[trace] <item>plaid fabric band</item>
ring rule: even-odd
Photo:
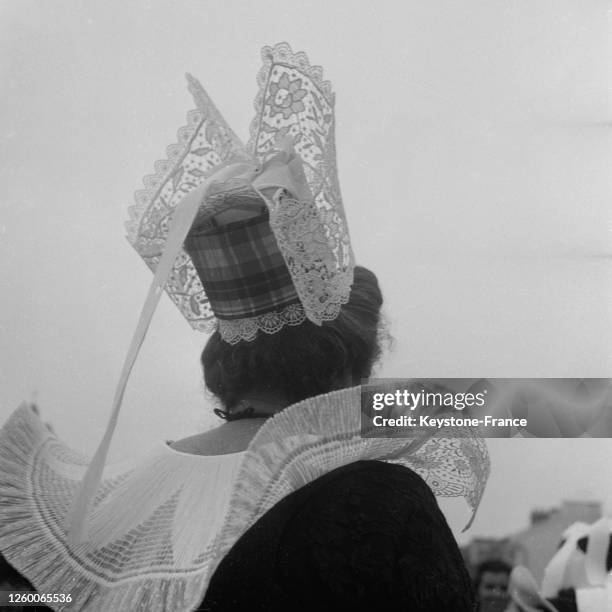
[[[213,311],[218,319],[238,319],[252,317],[279,310],[291,304],[299,302],[292,280],[269,224],[269,215],[267,211],[258,216],[212,228],[191,231],[184,244],[185,249],[193,261]]]

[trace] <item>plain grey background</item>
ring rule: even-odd
[[[377,375],[402,377],[612,377],[612,165],[610,87],[610,1],[563,0],[427,0],[394,2],[278,0],[149,2],[0,1],[0,279],[0,418],[5,419],[20,401],[34,398],[62,438],[78,449],[92,453],[102,433],[120,368],[150,280],[149,272],[125,240],[123,224],[133,194],[172,141],[192,104],[183,75],[186,70],[199,77],[234,130],[246,141],[253,111],[260,47],[285,40],[323,67],[337,94],[337,144],[341,185],[357,260],[379,274],[394,342]],[[198,358],[206,336],[193,332],[166,298],[157,313],[128,388],[112,454],[115,459],[137,455],[159,441],[191,434],[214,423],[201,380]],[[516,440],[490,443],[494,471],[472,534],[505,535],[524,526],[530,507],[554,505],[564,498],[601,498],[612,512],[612,440]],[[466,511],[446,503],[454,528],[465,523]]]

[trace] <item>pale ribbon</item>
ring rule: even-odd
[[[267,205],[271,208],[270,190],[285,190],[301,201],[309,201],[312,197],[304,172],[301,159],[295,152],[290,139],[286,138],[279,144],[278,152],[261,165],[247,162],[236,163],[224,166],[185,196],[177,205],[172,216],[166,242],[127,353],[115,392],[110,416],[104,435],[80,484],[72,506],[67,516],[66,533],[68,543],[75,547],[86,540],[87,522],[98,487],[101,481],[104,467],[118,418],[128,380],[167,281],[193,222],[212,185],[226,182],[230,179],[249,185],[260,195]]]

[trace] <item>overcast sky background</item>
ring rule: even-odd
[[[395,342],[377,375],[404,377],[612,377],[612,121],[610,99],[610,2],[591,0],[470,0],[466,2],[431,0],[386,2],[297,0],[144,2],[0,0],[0,279],[0,419],[5,419],[20,401],[35,398],[61,437],[74,447],[92,453],[102,433],[120,368],[150,281],[149,272],[124,238],[125,210],[193,106],[183,76],[188,70],[200,79],[228,121],[246,142],[262,46],[285,40],[323,67],[337,94],[337,144],[340,180],[357,260],[378,273]],[[478,517],[469,535],[505,535],[525,526],[531,507],[556,505],[564,498],[601,499],[612,513],[612,440],[515,440],[490,443],[494,470]],[[163,299],[130,382],[111,455],[116,459],[138,454],[160,439],[178,439],[214,423],[200,376],[199,355],[206,337],[191,330],[168,299]],[[452,503],[451,520],[455,528],[463,521]]]

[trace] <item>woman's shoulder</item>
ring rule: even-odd
[[[234,603],[243,598],[259,603],[252,610],[303,609],[348,609],[352,606],[397,603],[407,607],[420,600],[420,610],[471,610],[471,585],[457,545],[430,489],[420,476],[403,466],[370,460],[356,462],[337,468],[290,494],[274,506],[241,537],[218,567],[211,581],[202,610],[239,610],[228,603],[229,592]],[[298,596],[303,602],[303,608],[295,608]],[[239,588],[235,584],[236,575],[242,576]],[[446,592],[439,594],[440,585],[445,585]]]
[[[448,529],[446,522],[437,505],[435,497],[428,486],[418,474],[404,466],[373,460],[367,460],[349,464],[336,469],[303,487],[277,505],[276,513],[271,512],[268,520],[275,520],[274,514],[287,516],[283,538],[287,542],[300,540],[302,544],[313,547],[315,553],[318,546],[325,545],[328,549],[334,542],[341,548],[349,545],[355,534],[394,538],[411,529],[411,521],[417,520],[421,522],[421,528]]]

